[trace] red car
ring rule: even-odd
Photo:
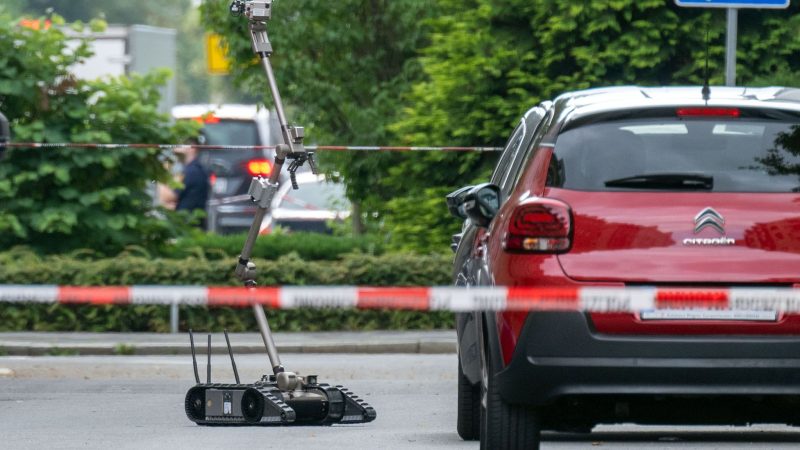
[[[530,109],[512,133],[489,183],[462,188],[447,197],[450,212],[465,220],[462,232],[454,236],[454,283],[464,286],[791,287],[800,282],[800,89],[712,87],[708,98],[701,87],[661,88],[619,87],[569,93]],[[599,423],[680,424],[748,424],[756,422],[800,424],[800,316],[769,311],[722,314],[712,318],[699,312],[660,310],[607,314],[575,312],[478,312],[458,315],[459,357],[458,433],[465,439],[481,439],[482,449],[538,449],[541,430],[588,432]]]

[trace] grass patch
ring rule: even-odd
[[[118,355],[134,355],[136,350],[136,346],[125,344],[117,344],[114,348],[113,354]]]
[[[46,356],[78,356],[81,354],[78,350],[66,348],[56,347],[50,347],[45,353]]]

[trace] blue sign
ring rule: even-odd
[[[760,8],[783,9],[788,8],[791,0],[675,0],[676,4],[681,7],[694,7],[717,8]]]

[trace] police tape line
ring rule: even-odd
[[[782,288],[671,288],[637,287],[622,288],[608,287],[431,287],[291,286],[250,288],[215,286],[112,286],[0,285],[0,302],[30,302],[34,303],[143,305],[147,304],[244,307],[256,304],[275,309],[310,308],[347,308],[461,312],[480,310],[507,311],[557,311],[632,312],[669,309],[695,309],[719,311],[767,311],[800,312],[800,289]]]
[[[449,147],[445,146],[343,146],[318,145],[308,145],[304,148],[312,152],[325,151],[360,151],[367,152],[372,151],[395,152],[493,152],[503,151],[501,147],[485,147],[467,146],[461,147],[453,146]],[[140,149],[155,148],[153,149],[172,150],[188,146],[184,144],[156,144],[136,143],[120,144],[112,143],[108,144],[96,143],[48,143],[24,142],[22,143],[0,143],[0,147],[31,149],[50,149],[69,148],[92,149],[105,149],[109,150],[129,148]],[[218,145],[198,144],[191,147],[206,150],[274,150],[276,145]]]

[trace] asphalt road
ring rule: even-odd
[[[287,367],[305,374],[317,373],[321,380],[345,384],[376,407],[379,416],[374,423],[356,426],[273,428],[249,428],[199,427],[186,420],[182,405],[185,392],[193,383],[190,360],[186,356],[142,357],[137,356],[51,357],[0,357],[0,448],[19,449],[97,448],[244,449],[280,448],[285,449],[477,449],[477,444],[460,441],[455,432],[455,355],[332,355],[286,354],[283,362]],[[600,428],[590,435],[546,434],[542,449],[643,449],[725,449],[738,448],[757,449],[800,448],[800,431],[781,426],[764,426],[745,428],[707,427],[695,428],[615,426]],[[267,364],[264,356],[248,355],[237,360],[243,380],[257,379]],[[213,380],[222,382],[233,379],[226,357],[214,355]]]

